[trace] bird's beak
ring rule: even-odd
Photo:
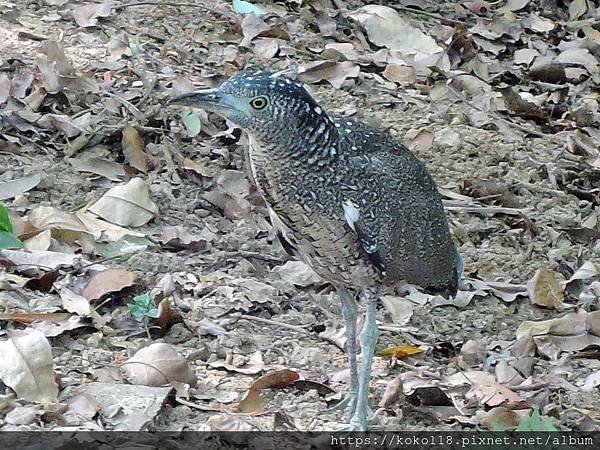
[[[204,90],[182,94],[169,100],[169,103],[175,103],[193,107],[201,108],[205,110],[220,113],[225,113],[231,110],[238,110],[236,99],[228,94],[222,93],[217,89],[208,89]]]

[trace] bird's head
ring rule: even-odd
[[[263,140],[280,139],[283,131],[300,130],[307,132],[318,127],[322,122],[331,125],[331,120],[302,86],[289,78],[266,71],[245,71],[234,76],[222,84],[219,88],[184,94],[170,100],[217,113],[253,135]]]

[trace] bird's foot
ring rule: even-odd
[[[344,398],[340,401],[334,405],[327,409],[328,412],[346,409],[348,406],[348,417],[351,417],[353,415],[356,408],[357,400],[357,392],[348,392]]]
[[[348,426],[347,431],[354,432],[363,432],[367,430],[367,424],[369,412],[371,416],[373,415],[372,411],[368,411],[356,411],[351,418]]]

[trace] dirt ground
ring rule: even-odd
[[[190,138],[181,120],[181,109],[166,104],[176,77],[185,77],[200,87],[214,85],[245,67],[282,70],[308,63],[316,57],[310,50],[334,39],[318,35],[308,5],[277,4],[277,10],[287,10],[286,37],[275,31],[271,37],[287,41],[274,58],[259,57],[250,47],[237,47],[242,33],[227,5],[217,2],[213,9],[145,5],[114,10],[95,27],[82,27],[56,13],[60,8],[45,2],[20,4],[0,0],[7,12],[0,14],[0,64],[17,64],[36,72],[41,38],[59,42],[77,73],[106,83],[97,94],[58,94],[41,109],[80,117],[91,111],[93,119],[87,125],[87,145],[72,156],[63,133],[5,126],[0,137],[0,182],[40,172],[42,180],[34,189],[3,202],[13,215],[23,217],[40,204],[72,212],[99,199],[107,190],[134,177],[144,178],[159,212],[147,224],[134,228],[154,243],[135,252],[107,259],[100,250],[106,242],[91,246],[54,241],[52,249],[81,254],[88,263],[60,270],[57,283],[81,289],[89,278],[91,262],[136,273],[136,285],[106,296],[94,305],[107,323],[48,336],[59,384],[59,403],[66,405],[91,382],[127,384],[118,367],[136,351],[154,342],[166,342],[187,360],[199,383],[195,388],[165,402],[142,426],[160,430],[245,430],[258,429],[339,430],[345,427],[344,411],[327,411],[348,387],[342,318],[334,290],[324,282],[296,283],[277,272],[289,259],[267,226],[265,207],[252,189],[240,181],[247,173],[242,154],[246,139],[215,116],[203,117],[202,132]],[[584,390],[585,381],[600,370],[597,347],[560,351],[555,359],[544,352],[518,350],[517,330],[524,322],[554,319],[574,311],[594,312],[599,304],[588,279],[567,289],[559,310],[533,305],[525,286],[539,268],[548,268],[561,280],[567,280],[586,262],[600,262],[598,240],[584,235],[582,221],[599,210],[599,172],[574,158],[565,158],[566,132],[550,133],[532,122],[517,118],[510,134],[493,126],[473,126],[466,100],[446,95],[432,100],[431,88],[445,82],[418,82],[393,90],[372,76],[378,69],[366,65],[351,85],[336,89],[327,81],[306,86],[328,113],[351,116],[387,130],[424,160],[446,198],[452,231],[464,260],[466,277],[485,282],[464,288],[468,302],[441,304],[429,296],[422,302],[410,295],[410,313],[391,312],[383,303],[378,307],[381,330],[378,350],[408,344],[425,351],[405,358],[375,357],[371,393],[373,409],[372,429],[444,430],[500,427],[491,411],[500,408],[521,418],[518,412],[535,406],[559,430],[600,430],[600,393],[595,385]],[[129,122],[140,134],[151,167],[144,173],[130,171],[118,181],[76,170],[71,159],[92,154],[123,165],[121,130]],[[150,339],[127,311],[133,295],[161,288],[171,282],[170,299],[185,321]],[[29,405],[18,398],[0,413],[0,429],[53,429],[65,425],[88,429],[112,429],[115,425],[105,410],[78,421],[38,414],[34,421],[6,421],[6,414],[17,405]],[[43,291],[25,288],[0,290],[2,309],[5,313],[63,311],[58,289]],[[280,369],[291,369],[307,382],[263,391],[264,412],[241,414],[236,406],[259,376]],[[203,236],[202,246],[172,249],[161,240],[166,226],[183,226],[190,234]],[[511,390],[493,392],[503,399],[495,404],[468,379],[475,372],[490,384]],[[403,381],[397,400],[378,407],[386,389],[399,376]],[[502,298],[488,282],[509,283],[520,296]],[[2,324],[2,331],[24,327],[10,320]],[[241,186],[241,197],[222,195]],[[185,169],[187,159],[194,161],[202,168]],[[490,192],[490,182],[502,185],[502,190]],[[349,11],[360,6],[359,2],[345,2]],[[471,371],[462,380],[455,375]],[[3,400],[11,398],[7,387]]]

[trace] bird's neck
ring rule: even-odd
[[[320,170],[336,164],[339,158],[339,138],[337,129],[332,121],[327,116],[323,115],[322,120],[300,122],[296,124],[281,124],[278,128],[267,133],[261,133],[251,134],[256,144],[254,154],[260,159],[265,159],[275,166],[279,165],[286,166],[292,165],[300,170],[304,169],[312,171]]]

